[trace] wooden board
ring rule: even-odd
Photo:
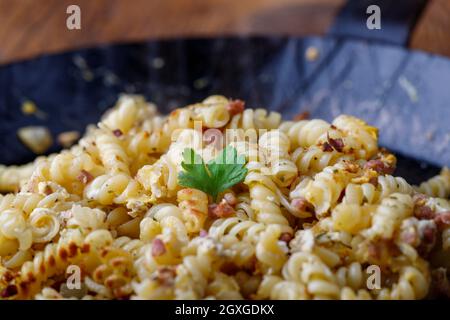
[[[50,53],[108,43],[186,36],[247,35],[291,35],[300,36],[325,34],[330,29],[346,0],[213,0],[169,0],[133,0],[131,6],[129,0],[38,0],[0,0],[0,21],[2,25],[0,29],[0,64],[24,59],[45,53]],[[443,55],[450,56],[450,2],[446,0],[428,0],[427,5],[410,35],[409,47]],[[82,31],[69,31],[65,26],[67,5],[78,3],[82,10]],[[390,1],[397,5],[398,1]]]
[[[446,0],[430,0],[422,15],[411,36],[410,46],[411,48],[425,51],[450,57],[450,1]]]
[[[345,0],[194,0],[94,0],[38,0],[0,0],[0,63],[15,61],[44,53],[50,53],[107,43],[143,40],[161,38],[236,35],[317,35],[326,33]],[[66,27],[66,8],[71,4],[80,5],[82,16],[82,29],[69,31]]]

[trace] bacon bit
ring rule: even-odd
[[[400,254],[398,247],[390,240],[382,239],[376,242],[369,242],[367,247],[368,259],[370,263],[376,264],[380,266],[390,262],[389,261],[392,257]]]
[[[104,278],[108,268],[109,267],[105,265],[101,265],[95,269],[93,273],[93,277],[95,281],[99,282],[103,282],[104,280]]]
[[[11,297],[17,294],[18,292],[17,287],[14,285],[8,285],[1,293],[0,295],[2,298],[6,298]]]
[[[450,298],[450,284],[447,275],[447,271],[446,269],[442,267],[432,271],[432,284],[431,288],[434,290],[436,295],[445,297]]]
[[[162,255],[166,252],[166,248],[164,242],[160,239],[157,238],[153,240],[152,245],[152,255],[153,257],[157,257]]]
[[[415,231],[411,230],[411,231],[402,232],[401,235],[401,240],[407,244],[411,245],[415,245],[415,244],[417,240],[417,235]]]
[[[2,277],[4,281],[9,282],[13,279],[14,279],[14,275],[11,271],[7,270],[6,270]]]
[[[27,293],[29,290],[29,283],[27,282],[21,282],[19,283],[19,287],[20,287],[22,292]]]
[[[111,248],[109,247],[105,247],[107,248],[102,248],[100,252],[100,256],[103,258],[105,258],[111,250]]]
[[[121,265],[125,266],[127,265],[128,261],[126,257],[118,257],[111,259],[110,263],[112,267],[117,268],[115,267],[123,266]]]
[[[111,291],[113,291],[114,298],[115,297],[119,300],[130,300],[131,296],[131,295],[126,288],[125,284],[124,286],[117,288],[115,288]]]
[[[66,249],[64,248],[60,248],[60,250],[58,252],[60,258],[64,261],[66,261],[68,257],[68,253]]]
[[[291,204],[291,206],[300,212],[309,212],[313,213],[314,211],[314,206],[303,197],[298,197],[300,198],[296,198],[292,199]]]
[[[232,275],[236,274],[239,270],[235,263],[231,262],[226,262],[221,266],[220,271],[228,275]]]
[[[305,120],[310,118],[310,113],[308,111],[304,111],[300,113],[295,115],[293,118],[294,121],[298,121]]]
[[[214,213],[216,209],[218,206],[218,205],[214,203],[215,204],[209,204],[208,207],[208,214],[210,217],[214,217]]]
[[[287,244],[293,239],[293,235],[289,233],[285,232],[280,235],[279,240],[287,243]]]
[[[436,226],[434,223],[427,225],[420,229],[420,233],[421,241],[417,249],[418,253],[422,256],[427,256],[432,250],[436,242],[437,234],[437,230]]]
[[[427,243],[432,243],[435,241],[436,235],[436,229],[434,224],[432,225],[428,225],[424,227],[422,232],[423,237],[422,237],[426,244]]]
[[[177,116],[180,112],[180,110],[178,109],[174,109],[176,110],[171,111],[169,115],[169,117],[177,117]]]
[[[420,220],[428,220],[433,219],[435,218],[435,214],[429,206],[418,206],[416,205],[414,209],[414,216]]]
[[[373,159],[375,160],[370,160],[364,165],[364,169],[371,169],[375,171],[380,174],[391,174],[394,172],[395,168],[391,166],[388,165],[381,160],[379,159]]]
[[[241,100],[237,99],[235,100],[231,100],[228,105],[227,108],[227,109],[231,116],[242,113],[244,111],[245,107],[245,102]]]
[[[420,193],[417,193],[413,195],[413,200],[416,206],[423,206],[427,200],[429,198],[425,195]]]
[[[53,192],[52,188],[48,185],[46,185],[44,189],[44,191],[43,189],[45,195],[49,195],[53,193]]]
[[[156,280],[161,284],[165,286],[169,286],[172,285],[176,276],[176,271],[174,268],[168,267],[162,267],[157,270],[156,275]]]
[[[378,186],[378,178],[376,177],[372,177],[369,179],[369,183],[376,187]]]
[[[119,137],[123,135],[123,133],[120,129],[116,129],[112,131],[114,135],[114,136]]]
[[[345,196],[345,187],[341,192],[338,199],[338,202],[342,202],[342,201]]]
[[[379,260],[381,257],[381,246],[371,242],[368,246],[368,253],[369,257],[376,259],[374,260]]]
[[[77,178],[79,181],[86,185],[87,184],[95,178],[89,172],[85,170],[81,170],[81,171]]]
[[[444,228],[449,226],[450,224],[450,211],[445,211],[447,212],[441,212],[435,215],[434,221],[438,226],[440,228]]]
[[[332,152],[333,150],[332,146],[327,142],[324,142],[321,147],[322,151],[327,152]]]
[[[200,230],[199,236],[203,238],[207,237],[208,236],[208,232],[206,230],[202,229],[203,230]]]
[[[328,142],[336,151],[341,152],[343,151],[344,145],[343,140],[340,138],[335,139],[331,138],[328,135]]]
[[[31,271],[27,273],[27,281],[31,283],[35,282],[37,280],[34,274]]]
[[[80,251],[83,253],[88,253],[90,250],[90,245],[86,243],[87,244],[83,244],[83,246],[82,246]]]
[[[223,200],[225,200],[229,205],[233,206],[237,204],[237,200],[234,194],[232,193],[225,193],[223,196]]]
[[[125,285],[126,284],[125,279],[122,278],[117,275],[110,275],[105,281],[105,286],[111,289],[115,288],[119,288]]]
[[[68,247],[69,251],[69,252],[68,256],[70,257],[74,257],[77,253],[78,251],[78,247],[76,243],[72,242],[70,242]]]
[[[48,258],[48,262],[51,267],[54,267],[56,265],[56,261],[54,256],[52,255]]]
[[[208,206],[208,213],[210,217],[215,218],[224,218],[232,216],[235,212],[233,208],[223,199],[219,204],[212,204]]]

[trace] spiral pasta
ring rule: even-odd
[[[420,192],[428,195],[434,197],[446,198],[450,196],[450,169],[444,168],[439,175],[435,176],[424,182],[419,185],[418,190]]]
[[[306,291],[311,298],[320,299],[338,298],[340,293],[339,287],[336,279],[333,273],[316,255],[298,252],[292,255],[283,267],[283,277],[288,280],[298,282],[306,285]]]
[[[21,166],[8,166],[0,165],[0,192],[13,192],[18,190],[21,186],[31,175],[34,169],[35,163],[31,163]]]
[[[398,228],[402,220],[408,217],[412,214],[413,206],[413,202],[410,195],[398,193],[394,193],[383,200],[377,209],[372,219],[372,224],[370,228],[364,231],[365,235],[370,238],[377,237],[388,239],[392,237],[396,228]]]
[[[232,117],[226,128],[233,129],[241,129],[245,130],[252,129],[275,129],[280,125],[281,121],[281,115],[276,112],[269,112],[264,109],[246,109],[241,113],[237,114]]]
[[[418,269],[412,266],[408,266],[401,269],[399,273],[399,278],[398,282],[393,285],[391,289],[382,289],[376,298],[384,300],[388,299],[401,300],[406,300],[419,299],[424,298],[428,290],[430,283],[429,276],[425,275]]]
[[[312,181],[311,180],[304,189],[300,191],[300,195],[310,202],[314,206],[316,215],[323,215],[327,213],[329,209],[333,207],[337,203],[342,192],[350,181],[353,175],[352,173],[345,170],[345,165],[339,163],[333,166],[327,167],[321,172],[315,175]]]
[[[212,264],[216,257],[215,249],[206,242],[201,242],[196,249],[195,254],[185,256],[182,263],[177,268],[175,281],[174,279],[175,295],[176,299],[198,299],[204,297],[206,293],[208,283],[208,279],[212,273]]]
[[[283,232],[291,232],[291,228],[288,221],[285,216],[284,216],[280,206],[280,199],[276,192],[277,188],[274,182],[268,177],[255,170],[256,171],[250,171],[245,179],[244,183],[249,186],[251,201],[251,208],[255,213],[257,221],[267,224],[276,224],[282,227]]]
[[[96,140],[96,144],[99,150],[101,160],[107,172],[112,173],[122,173],[129,174],[129,163],[128,156],[125,151],[121,144],[121,141],[110,132],[105,132],[97,135]]]
[[[403,193],[412,195],[413,191],[413,187],[406,182],[403,178],[387,175],[383,176],[378,176],[376,187],[373,183],[354,184],[352,183],[348,184],[345,190],[345,195],[342,201],[343,203],[356,204],[360,205],[364,203],[375,204],[393,193]]]
[[[292,159],[296,165],[300,173],[304,175],[313,175],[321,171],[327,167],[335,164],[342,161],[347,161],[355,159],[351,154],[347,154],[334,150],[324,151],[322,147],[316,146],[312,146],[308,148],[299,147],[295,150],[292,155]]]
[[[271,170],[271,174],[275,183],[279,186],[284,187],[290,185],[297,176],[297,169],[295,165],[292,161],[289,154],[290,143],[288,138],[285,134],[278,130],[273,130],[265,133],[260,137],[259,142],[260,147],[266,155],[265,158],[268,165],[269,163]]]
[[[378,151],[378,146],[377,142],[378,138],[378,130],[375,128],[368,125],[362,120],[352,116],[346,115],[341,115],[333,120],[333,125],[347,134],[346,138],[344,138],[344,144],[349,148],[353,149],[360,158],[368,159],[375,155]]]
[[[88,127],[85,136],[69,149],[38,159],[24,166],[0,166],[0,192],[11,192],[0,196],[0,298],[5,299],[335,299],[351,300],[382,299],[423,299],[440,287],[431,274],[449,272],[448,253],[450,246],[449,170],[445,169],[437,176],[417,186],[411,186],[405,179],[392,175],[397,158],[378,146],[378,131],[360,119],[346,115],[339,116],[330,123],[321,119],[282,121],[280,114],[263,109],[245,109],[245,102],[216,95],[163,115],[140,95],[122,95],[112,109],[106,112],[99,123]],[[226,148],[245,160],[245,164],[217,163],[215,159]],[[190,172],[186,149],[192,148],[204,160]],[[68,286],[74,278],[78,283],[76,290]]]
[[[204,192],[194,189],[187,188],[180,190],[177,194],[177,201],[179,202],[179,206],[182,212],[184,222],[189,233],[196,233],[203,229],[205,221],[208,215],[208,211],[207,204],[208,200],[207,196]]]
[[[287,134],[291,142],[291,150],[300,147],[309,147],[325,141],[327,140],[327,133],[333,130],[328,122],[318,119],[311,120],[302,120],[297,122],[289,121],[285,122],[280,125],[279,129]]]

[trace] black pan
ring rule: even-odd
[[[399,47],[363,41],[328,38],[233,38],[154,41],[132,44],[105,46],[48,56],[0,67],[0,163],[6,164],[25,163],[34,159],[34,154],[20,143],[16,133],[18,128],[28,125],[46,125],[55,137],[60,132],[71,130],[83,131],[87,124],[97,122],[101,114],[114,103],[121,92],[140,93],[158,105],[163,113],[216,93],[245,100],[248,107],[264,107],[281,112],[286,120],[300,112],[309,111],[312,116],[330,120],[341,113],[353,114],[380,128],[380,144],[400,154],[397,174],[405,177],[414,184],[437,173],[440,166],[450,166],[450,63],[447,59],[418,52],[411,52]],[[38,115],[25,116],[20,108],[25,100],[32,100],[41,111]],[[317,54],[305,54],[308,48],[316,48]],[[57,151],[59,147],[55,144],[49,152]]]

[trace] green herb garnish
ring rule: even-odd
[[[186,187],[194,188],[211,195],[215,201],[219,193],[244,180],[247,173],[245,166],[245,157],[237,155],[236,149],[232,147],[225,147],[216,159],[212,160],[205,164],[202,158],[191,148],[186,148],[183,153],[183,159],[181,166],[185,171],[180,172],[178,176],[179,185]]]

